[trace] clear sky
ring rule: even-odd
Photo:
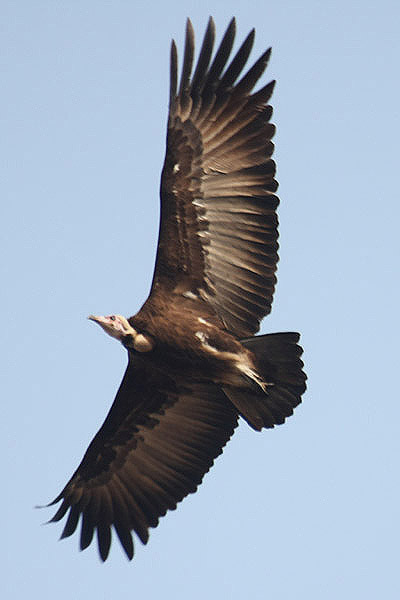
[[[3,597],[9,599],[89,599],[93,598],[307,600],[399,598],[399,361],[398,357],[399,271],[399,3],[387,1],[182,1],[159,2],[90,0],[17,2],[0,2],[1,87],[0,100],[1,261],[2,481],[1,486]],[[170,40],[175,37],[181,56],[186,16],[191,16],[199,41],[210,13],[215,17],[219,39],[232,15],[237,16],[239,40],[256,26],[255,58],[270,44],[274,51],[264,83],[275,77],[279,81],[273,98],[281,204],[279,281],[272,314],[262,324],[262,332],[300,330],[310,386],[302,404],[284,426],[258,434],[243,424],[198,491],[162,520],[145,548],[137,541],[135,560],[129,564],[116,541],[107,564],[99,563],[96,545],[80,554],[77,535],[60,543],[61,524],[41,526],[53,513],[32,508],[52,500],[70,477],[111,404],[127,360],[121,348],[85,318],[88,314],[135,313],[147,296],[152,275],[158,227],[158,187],[164,152]]]

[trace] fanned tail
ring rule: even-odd
[[[236,388],[224,386],[224,391],[241,415],[253,429],[259,431],[263,428],[270,428],[275,425],[284,423],[286,417],[292,415],[294,409],[301,401],[301,397],[306,388],[306,376],[302,369],[304,364],[301,359],[302,349],[297,343],[300,337],[298,333],[277,333],[252,337],[240,341],[243,345],[254,354],[258,372],[266,384],[265,391],[254,386],[250,389]]]

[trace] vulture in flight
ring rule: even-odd
[[[88,548],[96,532],[100,557],[105,562],[110,551],[112,527],[130,560],[134,556],[133,532],[146,545],[150,527],[156,527],[160,517],[197,488],[232,435],[241,416],[256,431],[282,424],[297,406],[306,387],[298,333],[280,333],[256,336],[262,318],[271,311],[278,254],[277,182],[274,178],[272,108],[268,103],[274,88],[274,80],[253,92],[268,63],[270,48],[243,74],[255,38],[252,29],[234,56],[230,58],[235,35],[235,19],[230,23],[214,56],[215,25],[210,18],[194,70],[194,31],[188,19],[182,68],[179,80],[176,44],[172,42],[170,64],[170,92],[166,154],[161,179],[161,215],[156,262],[150,295],[138,313],[128,319],[119,315],[89,317],[123,345],[129,358],[126,371],[110,411],[69,482],[51,504],[62,502],[51,521],[58,521],[67,515],[61,538],[73,535],[81,519],[80,549]]]

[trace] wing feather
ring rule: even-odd
[[[233,46],[236,28],[236,23],[234,18],[232,18],[225,33],[208,72],[203,90],[203,97],[207,97],[214,92],[222,71],[228,60]]]
[[[237,424],[237,413],[222,391],[212,384],[185,381],[181,383],[155,370],[142,358],[131,359],[113,405],[103,425],[91,443],[80,465],[64,489],[54,502],[63,502],[51,521],[60,521],[69,511],[61,538],[69,537],[76,531],[81,517],[80,548],[84,549],[90,545],[96,532],[100,557],[104,561],[108,556],[111,543],[111,528],[113,527],[129,559],[133,558],[134,550],[131,532],[134,531],[144,544],[148,541],[150,527],[156,527],[160,518],[187,495],[194,492],[232,434]]]
[[[215,40],[215,25],[213,20],[211,17],[208,22],[207,28],[204,36],[202,45],[194,74],[192,78],[191,86],[194,96],[199,96],[202,89],[209,65]]]
[[[255,34],[255,29],[253,28],[243,42],[232,61],[228,66],[224,74],[219,83],[217,90],[220,91],[229,88],[233,85],[245,66],[249,57],[254,44]]]
[[[169,109],[172,114],[175,110],[175,106],[177,90],[177,70],[178,66],[177,61],[177,50],[175,42],[174,43],[174,39],[171,44],[170,59],[170,96]]]
[[[278,226],[276,211],[279,201],[275,194],[278,185],[275,179],[275,163],[271,158],[274,148],[271,140],[276,129],[270,122],[272,108],[267,104],[273,91],[273,81],[253,93],[253,89],[266,69],[271,49],[264,52],[248,71],[244,72],[254,41],[254,29],[250,32],[230,62],[236,27],[234,18],[230,23],[219,47],[212,58],[215,34],[214,22],[210,18],[203,40],[193,76],[194,34],[190,20],[187,25],[184,58],[178,92],[175,96],[177,65],[176,50],[171,51],[171,94],[166,156],[161,183],[161,220],[156,265],[149,303],[156,294],[193,292],[206,299],[229,331],[240,337],[247,337],[258,330],[260,320],[270,312],[276,278]]]

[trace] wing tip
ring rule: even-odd
[[[195,34],[193,25],[191,19],[188,17],[187,16],[186,23],[186,36],[187,40],[189,38],[194,40]]]

